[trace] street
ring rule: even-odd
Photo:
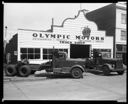
[[[86,100],[113,100],[121,102],[126,102],[126,73],[123,74],[125,75],[119,75],[115,73],[117,72],[113,72],[110,76],[104,76],[98,73],[84,73],[84,78],[82,79],[75,79],[68,77],[64,77],[50,78],[48,79],[44,77],[35,77],[29,76],[35,79],[41,79],[39,80],[29,80],[32,78],[25,78],[25,80],[18,81],[14,80],[10,80],[6,81],[3,82],[3,92],[4,96],[3,100]]]

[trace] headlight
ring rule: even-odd
[[[112,65],[113,69],[115,66],[113,63]]]

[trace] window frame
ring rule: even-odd
[[[126,14],[122,13],[121,14],[121,22],[122,24],[126,24],[127,20],[127,18]]]
[[[29,59],[29,60],[40,59],[41,57],[41,53],[40,48],[24,48],[20,48],[20,59],[25,58]],[[26,49],[27,51],[23,53],[21,51],[22,49]],[[32,49],[32,51],[28,52],[29,49]],[[38,52],[35,52],[35,50],[37,50],[38,49]],[[35,55],[39,55],[38,59],[37,57],[36,59],[37,56]],[[23,55],[27,56],[25,57],[21,55]],[[32,54],[32,57],[31,56]],[[31,57],[31,58],[30,58],[30,57]]]
[[[126,38],[126,34],[127,34],[125,30],[121,30],[121,35],[120,39],[122,40],[126,40],[127,36]]]
[[[53,48],[44,48],[42,49],[43,60],[46,60],[46,59],[52,59],[52,57],[51,57],[52,53],[50,51],[52,51],[53,50]],[[57,50],[57,51],[67,52],[68,55],[68,48],[57,48],[55,50]],[[45,49],[47,50],[46,53],[44,54],[44,51]],[[49,51],[49,50],[51,50]],[[49,53],[50,52],[50,53]],[[45,57],[45,58],[44,58]],[[50,57],[50,58],[49,58]]]

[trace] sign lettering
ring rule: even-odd
[[[78,42],[79,41],[84,41],[89,42],[93,41],[98,42],[103,42],[104,41],[104,37],[92,36],[79,35],[75,35],[71,37],[71,35],[59,34],[55,34],[49,33],[51,34],[47,33],[33,33],[32,36],[33,36],[33,40],[51,40],[52,39],[61,40],[60,43],[66,43],[70,44],[71,42],[72,41],[68,42],[66,41],[73,40],[74,40]]]

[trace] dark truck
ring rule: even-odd
[[[50,61],[46,63],[41,64],[39,68],[39,70],[46,70],[46,72],[53,72],[55,74],[71,74],[73,78],[83,78],[83,72],[85,72],[85,59],[73,59],[67,58],[67,53],[65,52],[56,52],[58,51],[54,52],[53,53],[52,61]]]
[[[52,60],[45,63],[43,63],[37,66],[36,71],[45,70],[47,71],[45,72],[53,72],[53,74],[60,74],[60,73],[62,74],[71,73],[72,77],[77,78],[81,78],[83,77],[83,73],[85,70],[85,59],[71,59],[67,58],[67,53],[65,52],[59,52],[54,50],[52,53]],[[33,72],[31,71],[35,71],[35,68],[33,68],[34,65],[29,64],[28,60],[26,59],[23,60],[19,61],[18,60],[17,64],[13,65],[14,64],[8,64],[5,69],[5,74],[8,76],[13,76],[17,75],[22,77],[26,77],[30,75]]]
[[[125,70],[127,69],[125,68],[124,68],[123,64],[123,60],[118,58],[111,58],[103,57],[103,53],[105,52],[95,52],[95,55],[94,53],[93,59],[89,58],[86,60],[86,68],[89,69],[93,69],[102,71],[104,75],[110,75],[111,72],[116,72],[120,75],[123,75]]]
[[[38,69],[37,67],[36,70],[36,71],[45,70],[47,72],[52,72],[54,74],[69,74],[74,78],[82,78],[83,76],[83,72],[87,72],[87,69],[93,68],[94,69],[103,71],[104,75],[109,75],[111,71],[112,72],[116,72],[121,75],[124,73],[125,69],[123,67],[123,63],[122,59],[121,59],[103,58],[102,53],[94,52],[93,58],[91,59],[92,58],[77,59],[73,59],[67,58],[67,54],[66,52],[54,51],[53,50],[52,56],[52,60],[49,60],[48,62],[40,64]],[[19,75],[23,77],[29,76],[32,71],[33,71],[31,65],[26,61],[22,61],[24,62],[19,62],[15,65],[8,65],[5,69],[5,71],[6,75],[10,76]]]
[[[74,78],[82,78],[83,76],[83,72],[87,72],[87,68],[89,70],[91,68],[98,70],[104,71],[103,72],[104,75],[109,75],[111,71],[112,72],[116,72],[120,75],[122,75],[124,73],[125,69],[123,67],[123,63],[122,59],[106,58],[105,59],[102,55],[102,53],[95,52],[93,58],[94,59],[89,58],[81,59],[71,59],[67,58],[67,54],[64,52],[54,52],[53,55],[52,61],[50,61],[46,63],[41,64],[39,68],[39,70],[46,70],[46,72],[61,73],[68,74],[72,74],[70,75]]]

